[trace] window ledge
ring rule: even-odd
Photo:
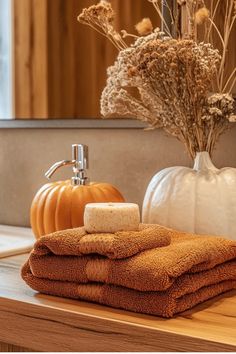
[[[23,120],[18,120],[14,119],[10,120],[0,120],[0,129],[142,129],[147,126],[143,123],[133,119],[124,119],[119,119],[51,119],[29,120],[31,119]]]

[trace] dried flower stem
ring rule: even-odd
[[[234,78],[230,87],[229,88],[228,92],[232,92],[234,87],[236,83],[236,71],[234,71],[234,73],[233,71],[231,75],[235,77]]]
[[[84,9],[78,17],[78,21],[89,26],[108,39],[119,51],[128,47],[124,40],[123,40],[121,35],[115,30],[113,26],[114,18],[114,12],[112,8],[110,3],[105,0],[101,0],[97,5],[90,6],[88,9]]]
[[[236,81],[236,67],[235,67],[228,79],[226,83],[225,84],[224,89],[223,87],[223,92],[227,92],[227,90],[226,90],[229,84],[233,77],[234,77],[234,79],[231,86],[230,87],[231,89],[228,90],[228,92],[232,92],[231,91],[233,88]],[[232,85],[232,88],[231,87]]]
[[[150,129],[162,127],[165,131],[174,136],[184,144],[190,155],[193,159],[198,151],[208,151],[211,155],[218,139],[228,128],[230,123],[236,121],[234,113],[234,101],[230,93],[236,82],[236,68],[226,77],[226,67],[229,41],[236,18],[236,0],[226,0],[224,29],[219,28],[215,20],[218,9],[222,0],[211,0],[211,6],[209,12],[204,0],[178,0],[179,6],[186,6],[189,28],[188,37],[181,37],[177,40],[172,38],[170,31],[161,10],[161,4],[167,8],[170,14],[172,24],[177,34],[178,24],[178,12],[175,18],[167,0],[148,0],[154,7],[164,26],[166,33],[161,32],[159,28],[154,29],[149,18],[144,19],[135,26],[140,37],[128,33],[124,30],[119,33],[113,28],[114,14],[110,4],[106,0],[101,0],[99,4],[84,10],[79,17],[79,21],[90,26],[107,38],[115,45],[119,52],[117,59],[114,64],[108,70],[107,84],[102,94],[101,101],[101,112],[104,117],[131,117],[142,121],[148,124]],[[221,41],[221,56],[214,46],[214,36],[215,32]],[[198,42],[198,26],[203,26],[204,42]],[[127,37],[134,37],[134,43],[129,47],[123,39]],[[217,92],[213,91],[217,86]]]
[[[231,20],[234,7],[234,0],[230,0],[230,1],[227,0],[226,13],[225,19],[224,34],[224,43],[223,50],[222,59],[220,67],[219,72],[220,91],[223,92],[224,80],[224,75],[225,67],[226,57],[228,46],[231,29]]]
[[[223,47],[223,49],[225,45],[224,40],[218,28],[214,22],[210,17],[208,20],[212,26],[213,26],[217,33]]]
[[[158,0],[147,0],[152,3],[158,15],[165,27],[165,30],[168,36],[171,37],[172,37],[169,27],[162,13],[162,11],[160,7],[159,2]]]
[[[212,26],[215,20],[215,18],[217,11],[218,8],[221,0],[217,0],[216,4],[214,6],[214,0],[212,0],[211,3],[211,20],[212,20],[208,30],[207,37],[207,41],[210,42],[210,35],[212,32]]]
[[[223,0],[217,0],[215,5],[214,10],[209,20],[211,23],[208,31],[208,35],[207,37],[209,41],[212,33],[213,26],[221,41],[222,47],[222,57],[219,71],[217,76],[218,88],[219,92],[225,92],[231,79],[233,78],[235,74],[234,68],[232,72],[227,78],[225,72],[229,41],[232,30],[235,23],[236,16],[235,11],[235,0],[227,0],[225,6],[225,15],[223,31],[223,36],[215,22],[215,18],[220,4]],[[211,36],[211,42],[214,43],[214,41]],[[232,90],[234,85],[233,85],[231,89]]]

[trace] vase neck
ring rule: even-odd
[[[207,170],[218,171],[218,170],[214,165],[211,160],[210,156],[208,152],[204,151],[205,152],[198,152],[194,161],[194,165],[193,169],[197,171],[205,171]]]

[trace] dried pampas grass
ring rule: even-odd
[[[107,70],[108,78],[101,99],[101,112],[104,117],[131,117],[147,123],[150,129],[162,128],[169,133],[184,143],[191,157],[194,158],[199,151],[207,151],[211,154],[220,135],[224,133],[229,127],[231,122],[236,122],[236,117],[234,113],[235,103],[231,93],[236,81],[236,67],[229,76],[226,72],[229,39],[236,21],[236,0],[226,0],[224,26],[223,31],[218,28],[215,22],[216,13],[220,3],[225,0],[211,0],[211,9],[206,8],[205,0],[177,0],[179,7],[185,6],[188,15],[189,31],[176,39],[172,39],[171,30],[162,15],[162,5],[169,9],[173,27],[178,29],[178,19],[174,17],[167,0],[148,0],[153,6],[157,14],[161,19],[165,29],[165,33],[158,28],[154,29],[150,18],[145,18],[135,26],[140,37],[123,30],[120,33],[114,29],[114,12],[109,2],[102,0],[96,5],[84,10],[78,19],[81,23],[87,24],[109,39],[119,51],[118,57],[114,64]],[[220,52],[214,48],[213,32],[219,37],[222,47]],[[205,34],[204,42],[198,42],[198,26],[203,26]],[[134,43],[128,46],[125,41],[125,37],[134,37]]]

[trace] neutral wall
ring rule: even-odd
[[[141,206],[146,188],[152,176],[158,171],[166,167],[177,165],[191,166],[191,162],[184,150],[183,146],[175,139],[167,136],[161,131],[151,131],[147,132],[137,129],[113,129],[93,129],[89,130],[83,129],[66,130],[46,129],[1,129],[0,134],[0,224],[29,226],[29,211],[32,198],[40,186],[47,182],[43,174],[54,162],[64,159],[69,159],[71,152],[71,144],[76,143],[88,144],[90,153],[90,164],[89,175],[92,181],[109,182],[117,186],[124,195],[127,201],[136,202]],[[234,128],[223,137],[218,145],[214,155],[214,163],[219,167],[229,166],[236,167],[236,129]],[[71,169],[67,167],[57,173],[54,178],[58,180],[71,176]]]

